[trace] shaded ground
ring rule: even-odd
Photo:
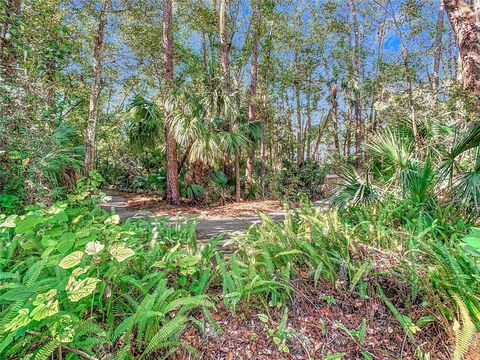
[[[150,196],[148,196],[117,192],[108,194],[111,198],[100,206],[109,211],[113,207],[122,220],[130,218],[152,218],[155,216],[164,216],[176,218],[194,217],[198,219],[197,232],[197,238],[201,240],[210,238],[215,235],[223,233],[228,234],[244,231],[253,224],[261,221],[256,214],[257,210],[268,214],[274,219],[282,219],[285,213],[281,204],[277,201],[268,200],[264,201],[249,201],[238,203],[227,204],[222,206],[208,207],[191,204],[182,204],[178,206],[173,206],[163,203],[161,199]]]

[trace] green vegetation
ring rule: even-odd
[[[429,1],[405,0],[303,0],[0,0],[0,360],[64,360],[225,358],[386,359],[476,359],[480,357],[480,1],[457,0]],[[257,216],[261,221],[240,234],[218,234],[209,239],[197,239],[197,219],[177,216],[201,208],[223,217],[235,215],[237,223]],[[100,203],[113,191],[141,194],[152,209],[174,215],[131,219],[124,209],[108,209]],[[251,200],[285,203],[285,214],[237,216]]]

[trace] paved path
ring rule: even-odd
[[[231,218],[211,218],[198,220],[196,231],[198,240],[204,240],[209,239],[213,236],[223,233],[227,235],[236,232],[243,232],[249,228],[253,224],[260,222],[260,218],[256,215],[250,216],[242,216]],[[125,197],[118,195],[111,195],[109,200],[104,203],[100,204],[100,206],[108,211],[113,207],[122,220],[130,219],[152,218],[155,216],[148,211],[144,210],[134,209],[128,207],[128,201]],[[285,212],[283,211],[268,214],[275,220],[280,220],[284,218]]]

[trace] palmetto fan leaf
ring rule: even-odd
[[[329,199],[333,206],[345,207],[349,205],[363,204],[378,200],[380,197],[380,190],[369,180],[368,172],[363,176],[358,173],[353,167],[346,167],[339,176],[342,178],[341,189]]]
[[[137,94],[132,100],[127,108],[128,112],[129,122],[127,128],[127,134],[131,145],[134,150],[140,151],[147,148],[154,148],[158,143],[158,141],[162,134],[163,124],[163,120],[162,113],[154,103]]]
[[[371,152],[388,160],[390,166],[394,167],[395,171],[407,168],[412,157],[412,142],[388,130],[376,135],[368,147]]]
[[[456,180],[452,189],[453,199],[461,204],[465,206],[472,207],[476,209],[480,209],[480,147],[477,151],[476,162],[474,168],[470,171],[464,174]]]

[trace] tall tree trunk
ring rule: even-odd
[[[354,71],[354,77],[357,87],[359,83],[360,69],[360,60],[359,37],[360,37],[359,30],[359,26],[357,16],[356,0],[350,0],[352,18],[353,22],[354,38],[354,59],[353,63]],[[355,131],[355,150],[357,158],[356,159],[356,164],[357,168],[360,164],[361,158],[362,126],[361,103],[360,94],[358,89],[356,89],[354,96],[355,97],[354,102]]]
[[[203,23],[201,25],[202,51],[203,63],[205,71],[208,71],[208,60],[207,49],[206,36],[205,27]],[[198,0],[200,10],[204,10],[204,0]]]
[[[463,0],[444,0],[444,5],[451,24],[455,32],[456,38],[458,44],[462,68],[462,77],[463,85],[466,89],[471,91],[474,95],[480,95],[480,24],[476,12]]]
[[[334,131],[334,140],[335,148],[338,154],[339,156],[340,154],[340,143],[339,139],[338,120],[338,102],[337,98],[338,90],[337,86],[335,82],[333,82],[330,87],[331,114]]]
[[[87,175],[94,169],[95,147],[96,126],[98,115],[98,105],[101,92],[101,82],[103,67],[103,52],[104,46],[105,28],[107,24],[109,7],[110,7],[110,0],[103,0],[101,6],[98,23],[98,28],[93,40],[93,79],[90,96],[89,103],[88,119],[86,133],[86,147],[85,168],[85,172]]]
[[[302,116],[301,101],[300,92],[301,94],[300,85],[300,71],[299,54],[299,50],[298,46],[295,46],[294,51],[295,80],[294,85],[296,104],[297,130],[297,165],[303,163],[304,158],[302,138],[303,127],[302,124]],[[296,25],[299,29],[301,25],[300,20],[300,15],[296,15]]]
[[[439,75],[441,59],[442,51],[442,40],[444,20],[444,7],[443,0],[440,0],[440,4],[437,22],[436,25],[435,49],[435,53],[434,57],[433,66],[432,87],[435,92],[438,90],[439,82]]]
[[[395,15],[395,9],[392,8],[392,17],[394,24],[396,28],[400,43],[400,48],[403,62],[404,70],[404,76],[407,83],[407,90],[409,106],[411,123],[414,136],[415,145],[417,150],[421,149],[422,143],[418,130],[416,118],[416,112],[414,99],[413,92],[413,82],[412,75],[410,69],[410,58],[407,46],[405,43],[402,28],[400,24],[399,24]]]
[[[167,202],[178,205],[180,196],[179,191],[177,155],[177,144],[171,130],[170,124],[171,110],[168,106],[164,106],[164,111],[165,125],[164,127],[167,171]],[[164,0],[163,27],[163,45],[164,49],[163,62],[163,75],[167,97],[171,95],[173,91],[174,70],[173,55],[173,7],[172,0]]]
[[[230,84],[230,80],[231,76],[230,72],[229,47],[227,40],[227,31],[226,27],[227,17],[227,10],[228,0],[220,0],[219,15],[219,26],[220,48],[221,48],[220,55],[220,59],[222,70],[222,74],[221,79],[224,96],[229,95],[231,89]],[[240,201],[241,199],[240,158],[238,151],[235,151],[234,157],[235,165],[235,195],[236,201]],[[229,131],[233,131],[234,125],[234,120],[232,116],[227,113],[227,109],[224,109],[225,114],[224,115],[229,118]],[[224,167],[227,173],[231,173],[229,170],[230,166],[228,157],[225,157],[225,162]]]
[[[259,45],[260,37],[260,13],[258,7],[258,3],[255,3],[253,11],[253,19],[255,23],[252,53],[251,72],[249,91],[248,121],[251,123],[255,122],[257,118],[257,106],[256,102],[257,90],[258,68]],[[247,197],[250,195],[250,190],[253,183],[255,144],[252,144],[248,150],[248,155],[247,159],[246,170],[245,193]]]
[[[307,96],[306,113],[306,117],[305,136],[306,158],[308,161],[311,157],[311,146],[310,135],[312,124],[312,103],[311,98],[312,96],[311,81],[309,81],[309,84],[306,96]]]

